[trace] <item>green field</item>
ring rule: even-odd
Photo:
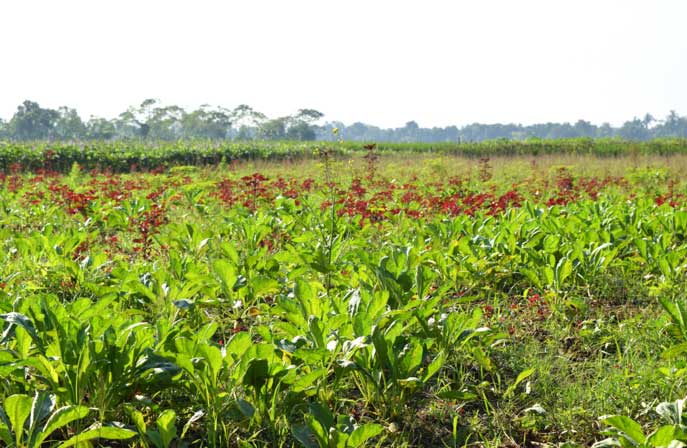
[[[184,165],[204,166],[251,161],[284,161],[291,162],[316,158],[323,149],[342,157],[350,157],[365,152],[366,143],[341,141],[333,142],[227,141],[200,140],[155,142],[136,140],[70,142],[13,142],[0,140],[0,170],[7,172],[21,170],[43,170],[68,172],[75,162],[84,170],[95,169],[115,173],[141,170],[145,171]],[[375,153],[382,155],[412,155],[455,156],[472,158],[505,156],[514,157],[538,157],[548,155],[568,156],[629,157],[687,155],[687,139],[670,138],[630,142],[619,139],[603,139],[577,138],[575,139],[549,140],[535,139],[521,141],[497,140],[483,142],[409,143],[375,143]]]
[[[687,441],[682,399],[687,393],[687,302],[687,143],[683,139],[646,142],[571,140],[431,145],[381,145],[374,148],[353,144],[213,143],[0,143],[0,332],[0,439],[5,446],[107,446],[174,447],[277,446],[338,447],[589,446],[606,438],[606,446],[668,446],[671,440]]]

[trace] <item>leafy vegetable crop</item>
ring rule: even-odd
[[[535,347],[542,359],[564,358],[584,371],[642,364],[669,369],[659,391],[647,386],[656,378],[639,373],[622,377],[646,391],[645,402],[672,400],[686,390],[676,374],[686,339],[679,296],[684,287],[687,255],[687,199],[684,180],[663,170],[628,170],[622,175],[594,175],[561,166],[486,176],[490,165],[454,175],[432,176],[420,170],[407,176],[375,165],[364,175],[325,159],[326,177],[278,170],[251,172],[242,167],[185,168],[126,174],[58,170],[91,152],[63,146],[46,159],[44,146],[35,150],[57,169],[33,173],[9,172],[0,176],[0,323],[0,438],[6,447],[91,446],[97,443],[152,447],[209,446],[461,446],[477,443],[591,443],[603,438],[594,408],[591,424],[577,414],[578,432],[572,432],[564,413],[550,408],[563,400],[547,386],[560,371],[535,362]],[[685,433],[678,420],[649,437],[629,416],[602,420],[639,444]],[[645,311],[657,322],[658,341],[640,340],[615,324],[629,325]],[[105,144],[97,162],[123,170],[131,161]],[[640,410],[604,402],[597,408],[617,415]],[[165,147],[164,159],[176,163],[192,163]],[[4,145],[4,155],[22,153],[23,147]],[[560,375],[560,389],[571,380]]]

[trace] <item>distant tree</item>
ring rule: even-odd
[[[535,124],[525,127],[526,134],[527,139],[540,139],[545,138],[548,132],[548,124]]]
[[[646,120],[641,120],[636,117],[630,121],[626,121],[618,130],[618,135],[623,138],[629,140],[637,140],[641,141],[646,140],[651,136],[648,129]]]
[[[350,137],[348,133],[348,128],[344,123],[337,121],[332,122],[326,122],[319,126],[315,129],[316,137],[315,139],[319,141],[332,141],[338,138],[342,137],[347,140],[356,140]],[[338,129],[338,134],[334,135],[333,131],[335,128]]]
[[[259,139],[270,140],[282,140],[286,138],[286,121],[283,117],[266,121],[264,123],[260,124],[257,130],[257,135]]]
[[[0,139],[98,139],[129,138],[169,140],[183,138],[223,139],[248,140],[255,139],[278,140],[282,139],[330,141],[342,137],[349,141],[436,142],[465,141],[541,139],[555,139],[581,137],[594,138],[620,137],[632,140],[645,140],[658,137],[687,137],[687,118],[671,110],[664,120],[656,120],[650,113],[626,122],[618,129],[605,122],[598,126],[581,119],[573,124],[548,122],[524,126],[517,124],[493,124],[473,123],[460,128],[455,126],[424,128],[414,121],[409,121],[401,128],[382,128],[357,121],[349,126],[337,121],[322,123],[323,113],[314,109],[300,109],[292,115],[271,119],[246,104],[241,104],[232,110],[204,105],[190,113],[178,106],[162,106],[156,99],[146,99],[140,105],[131,107],[112,120],[91,117],[87,123],[83,122],[74,108],[62,107],[57,110],[41,108],[36,102],[24,101],[9,121],[0,119]],[[337,138],[331,133],[334,128],[340,129]]]
[[[577,137],[594,137],[596,133],[596,126],[587,121],[580,119],[575,123],[574,128]]]
[[[324,117],[324,114],[314,109],[299,109],[294,116],[295,120],[305,122],[309,124],[313,124]]]
[[[461,132],[463,139],[467,141],[478,141],[498,139],[509,139],[513,137],[514,133],[519,133],[523,132],[523,128],[521,126],[510,124],[488,124],[490,125],[474,123],[463,128]]]
[[[669,133],[679,130],[681,117],[677,113],[675,110],[671,110],[663,121],[662,126],[664,132]]]
[[[198,109],[185,115],[182,120],[182,124],[184,135],[192,138],[225,139],[227,136],[232,124],[231,117],[231,112],[223,108],[213,108],[208,105],[203,105]]]
[[[647,129],[649,129],[650,128],[652,123],[656,121],[654,117],[649,113],[646,113],[643,119],[642,120],[642,125]]]
[[[240,141],[246,141],[251,140],[255,137],[256,129],[252,127],[245,125],[241,125],[234,136],[234,139]]]
[[[602,125],[597,128],[596,137],[603,138],[609,138],[614,136],[615,135],[615,131],[608,122],[604,122]]]
[[[87,133],[87,128],[78,113],[75,109],[63,106],[58,109],[58,116],[55,123],[54,133],[57,138],[65,140],[75,140],[85,138]]]
[[[148,133],[148,137],[156,139],[169,140],[175,139],[182,136],[183,127],[182,123],[186,115],[184,109],[178,106],[173,105],[171,106],[153,108],[150,114],[147,118],[146,124],[149,128]]]
[[[655,128],[656,135],[660,137],[678,137],[687,138],[687,117],[681,117],[672,109],[664,121]]]
[[[347,127],[339,127],[343,135],[348,139],[362,141],[367,140],[367,136],[369,131],[369,126],[361,122],[357,122]]]
[[[313,109],[300,109],[293,116],[285,117],[283,118],[286,129],[286,133],[285,137],[290,140],[310,141],[315,140],[317,127],[315,123],[322,118],[325,114]]]
[[[115,137],[117,130],[114,122],[103,118],[91,117],[86,124],[86,138],[93,140],[109,140]]]
[[[442,137],[439,141],[451,142],[460,141],[460,134],[459,129],[455,126],[449,126],[442,129],[441,132]]]
[[[117,131],[120,136],[127,138],[139,138],[144,139],[148,137],[150,132],[151,126],[150,122],[154,114],[158,100],[154,99],[146,99],[137,107],[131,107],[126,111],[120,114],[116,123]]]
[[[561,124],[557,123],[552,124],[549,135],[548,134],[547,138],[557,139],[566,138],[573,138],[577,136],[574,126],[567,122]]]
[[[409,142],[417,140],[418,135],[420,128],[418,124],[414,121],[410,121],[405,124],[406,125],[398,130],[400,140]]]
[[[230,117],[234,125],[241,126],[256,127],[268,120],[264,113],[262,113],[255,110],[250,106],[245,104],[241,104],[231,111]]]
[[[315,130],[312,126],[305,122],[301,121],[289,126],[286,132],[286,139],[290,140],[305,141],[312,141],[316,139],[316,134]]]
[[[241,104],[232,110],[229,115],[232,125],[230,132],[231,137],[237,140],[251,140],[257,137],[259,126],[268,120],[267,115],[255,110],[250,106],[245,104]]]
[[[40,107],[38,103],[27,100],[18,107],[17,111],[10,121],[9,126],[10,132],[13,138],[20,140],[30,140],[45,139],[53,137],[54,133],[55,123],[59,117],[59,113],[52,109],[45,109]]]

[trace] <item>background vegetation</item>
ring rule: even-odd
[[[243,161],[273,161],[292,162],[307,159],[317,159],[323,150],[338,157],[350,157],[367,153],[370,145],[362,142],[307,142],[198,140],[183,141],[114,140],[107,142],[84,141],[80,142],[44,141],[14,142],[10,141],[0,142],[0,170],[7,172],[45,170],[49,171],[68,172],[76,162],[82,169],[92,169],[117,172],[163,169],[175,166],[190,165],[198,166],[232,164]],[[375,143],[375,155],[380,156],[423,156],[463,156],[473,158],[508,156],[528,156],[540,158],[548,155],[569,156],[626,157],[632,160],[648,156],[666,157],[687,154],[687,139],[659,139],[642,142],[628,142],[617,139],[599,139],[580,138],[561,140],[545,140],[541,139],[521,141],[502,140],[471,143]]]
[[[170,140],[187,139],[238,140],[294,140],[299,141],[332,140],[332,130],[336,128],[345,139],[351,141],[400,142],[474,142],[496,139],[522,140],[531,138],[552,139],[585,137],[590,138],[609,138],[616,137],[627,140],[643,141],[655,138],[676,137],[687,138],[687,118],[671,111],[662,121],[648,114],[625,122],[618,128],[607,123],[596,125],[584,120],[573,123],[548,123],[528,125],[512,124],[485,124],[475,123],[460,127],[455,126],[422,128],[413,120],[399,128],[385,129],[359,122],[348,125],[337,121],[323,122],[324,114],[314,109],[302,109],[289,116],[271,118],[247,105],[240,105],[232,109],[204,105],[190,112],[176,105],[167,106],[154,99],[147,99],[138,106],[131,107],[113,119],[92,117],[84,121],[74,108],[61,107],[56,110],[42,107],[37,103],[26,100],[19,106],[14,116],[5,121],[0,118],[0,139],[25,140],[97,140],[130,139]]]

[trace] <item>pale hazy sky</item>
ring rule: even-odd
[[[464,125],[473,122],[514,122],[575,121],[579,118],[616,124],[648,112],[662,119],[671,108],[687,116],[687,0],[584,0],[382,1],[272,0],[256,1],[2,0],[0,7],[0,117],[9,119],[23,99],[31,99],[46,107],[73,106],[86,118],[93,114],[110,118],[146,98],[159,98],[163,103],[194,107],[204,103],[233,107],[244,102],[271,116],[285,115],[306,107],[321,110],[329,120],[360,121],[392,128],[414,119],[422,126]]]

